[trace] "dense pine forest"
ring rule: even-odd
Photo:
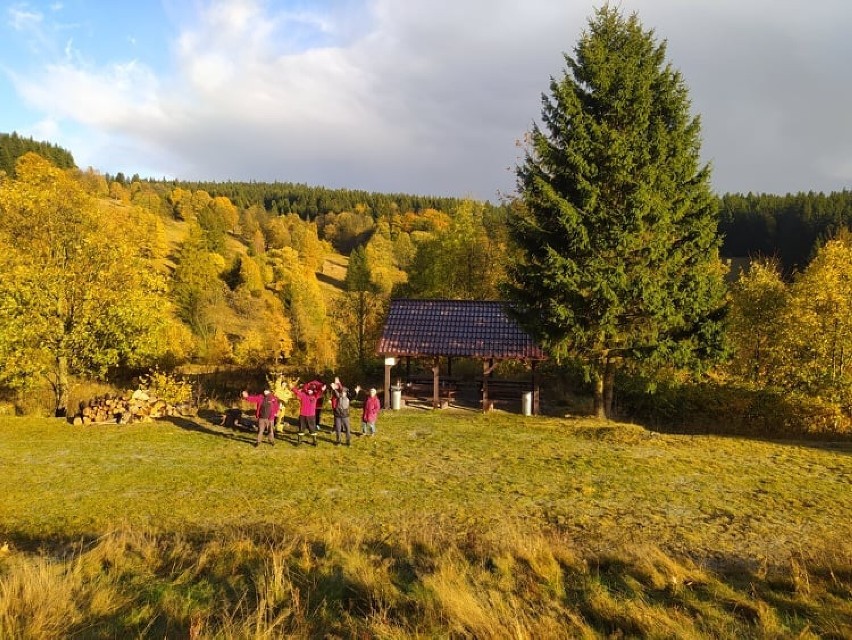
[[[76,166],[71,152],[53,143],[42,141],[35,141],[32,137],[24,138],[14,132],[10,134],[0,132],[0,171],[10,175],[14,173],[15,164],[18,158],[28,152],[34,152],[48,159],[59,168],[72,168]]]
[[[852,191],[846,190],[827,194],[813,192],[783,195],[761,194],[725,194],[720,199],[720,217],[719,230],[724,239],[723,254],[728,257],[756,257],[761,256],[777,260],[785,274],[789,275],[794,271],[804,269],[813,257],[818,246],[852,224]]]

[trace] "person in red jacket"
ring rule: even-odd
[[[368,431],[370,436],[374,436],[376,432],[376,424],[378,415],[381,407],[376,388],[371,388],[363,406],[362,417],[362,435],[367,435]],[[356,396],[360,391],[360,387],[356,387]]]
[[[324,391],[327,387],[320,379],[316,379],[302,386],[306,390],[312,388],[316,397],[315,423],[317,431],[322,431],[321,424],[321,416],[324,400]]]
[[[259,446],[265,433],[268,432],[269,443],[274,446],[275,442],[275,433],[274,429],[275,421],[279,408],[279,402],[276,396],[267,388],[262,394],[253,395],[249,395],[247,391],[242,391],[242,396],[246,401],[256,405],[256,410],[255,414],[258,421],[258,431],[257,440],[254,444],[255,447]]]
[[[317,432],[316,421],[316,414],[317,394],[313,386],[305,385],[303,387],[293,386],[291,389],[299,400],[300,404],[299,427],[299,436],[306,429],[310,435],[315,436]],[[319,391],[324,391],[326,387],[323,384]]]

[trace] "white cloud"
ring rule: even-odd
[[[11,27],[17,31],[22,31],[35,30],[41,26],[43,22],[43,15],[39,12],[30,10],[24,5],[11,5],[7,10],[8,20]]]
[[[37,73],[14,77],[19,92],[52,122],[81,122],[97,133],[77,161],[129,174],[151,166],[153,174],[206,179],[275,179],[379,190],[494,197],[497,190],[512,190],[516,142],[540,113],[540,95],[563,67],[562,52],[572,50],[593,7],[547,0],[420,0],[335,3],[330,12],[273,11],[273,5],[249,0],[211,2],[178,30],[170,69],[154,70],[142,58],[95,67],[73,51]],[[624,0],[624,11],[638,10],[643,23],[669,42],[669,59],[683,72],[704,125],[705,155],[713,161],[720,190],[796,190],[810,183],[816,189],[831,189],[848,177],[852,132],[845,124],[852,102],[845,64],[852,54],[848,38],[852,11],[836,0],[802,9],[792,0],[745,3],[724,0],[684,3],[679,0]],[[40,21],[16,4],[21,27],[36,29]]]

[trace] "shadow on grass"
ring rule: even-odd
[[[250,443],[255,440],[251,433],[243,431],[233,431],[208,427],[202,422],[183,417],[173,416],[160,418],[165,422],[170,423],[180,428],[192,432],[237,441]]]
[[[198,413],[197,419],[182,417],[165,417],[161,419],[187,431],[223,438],[247,444],[253,444],[257,442],[257,430],[253,423],[244,417],[239,427],[228,427],[222,426],[222,414],[211,410],[202,409]],[[276,430],[275,440],[295,447],[304,444],[312,445],[313,441],[310,436],[303,436],[300,443],[298,435],[299,426],[298,419],[286,416],[279,419],[280,430]],[[317,438],[318,442],[334,443],[331,435],[333,431],[326,425]]]
[[[324,283],[339,289],[344,289],[344,281],[333,277],[327,274],[320,272],[316,272],[316,276],[317,280]]]

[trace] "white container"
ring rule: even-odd
[[[397,411],[401,409],[402,401],[402,388],[397,386],[391,388],[391,409]]]
[[[533,396],[532,392],[524,392],[522,395],[522,414],[525,416],[532,416],[532,411],[533,401],[532,396]]]

